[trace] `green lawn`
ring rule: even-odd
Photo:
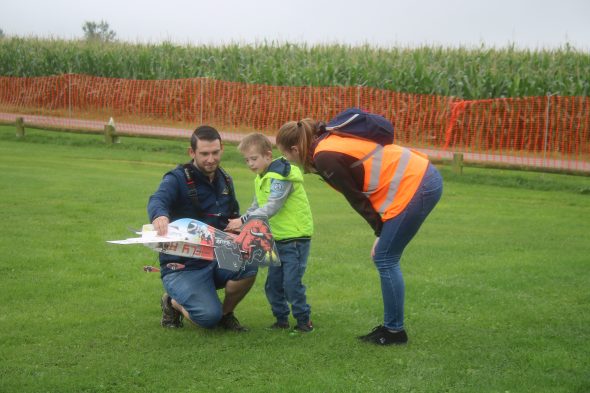
[[[139,227],[147,221],[145,204],[166,170],[186,159],[187,142],[123,137],[120,145],[104,146],[101,136],[28,130],[25,140],[15,140],[14,127],[0,126],[0,210],[2,218],[0,247],[0,392],[502,392],[590,392],[590,177],[467,168],[460,177],[441,167],[446,182],[443,198],[401,260],[406,282],[406,323],[411,342],[406,346],[381,348],[358,342],[355,338],[381,322],[382,308],[377,273],[368,256],[373,237],[370,227],[348,207],[344,199],[312,175],[305,178],[316,227],[306,281],[316,332],[298,336],[265,330],[273,321],[262,287],[267,273],[263,268],[252,291],[237,309],[238,318],[252,330],[245,334],[208,331],[190,325],[175,331],[159,327],[161,286],[159,275],[143,273],[142,265],[156,263],[156,254],[142,246],[115,246],[104,241],[131,236],[128,227]],[[227,145],[224,166],[234,176],[239,200],[245,209],[252,198],[252,174],[246,169],[234,145]]]

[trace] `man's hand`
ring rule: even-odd
[[[153,220],[152,224],[157,233],[158,236],[166,236],[168,230],[169,218],[165,216],[159,216]]]
[[[240,218],[235,218],[237,219],[230,219],[228,222],[228,224],[224,230],[227,231],[235,232],[239,232],[242,225],[242,222]]]

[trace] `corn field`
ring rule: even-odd
[[[522,50],[511,47],[501,49],[482,47],[473,49],[433,47],[407,48],[378,48],[367,46],[284,44],[266,43],[250,46],[236,44],[221,46],[203,46],[177,45],[169,43],[155,44],[109,43],[31,38],[2,38],[0,42],[0,76],[34,77],[72,73],[115,78],[149,80],[162,80],[205,77],[224,81],[281,86],[360,86],[416,94],[451,96],[466,100],[492,98],[540,96],[551,94],[563,96],[588,96],[590,92],[590,54],[567,45],[557,50]]]

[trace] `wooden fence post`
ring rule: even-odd
[[[463,169],[463,154],[461,153],[454,153],[453,155],[453,159],[452,168],[453,172],[457,174],[462,175]]]
[[[108,144],[118,143],[119,141],[118,135],[117,135],[115,126],[114,119],[111,117],[109,121],[104,127],[105,143]]]
[[[16,120],[16,138],[20,139],[25,137],[24,118],[22,117],[17,117]]]

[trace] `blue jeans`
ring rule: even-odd
[[[294,318],[303,325],[309,321],[311,309],[306,300],[305,285],[301,282],[306,269],[311,240],[295,240],[286,242],[276,242],[278,252],[281,263],[281,266],[269,266],[267,280],[265,286],[265,292],[273,314],[279,322],[288,322],[288,318],[290,313],[289,306],[290,302]]]
[[[181,305],[189,314],[190,320],[204,328],[212,328],[216,326],[223,316],[222,305],[217,293],[217,289],[224,288],[229,280],[235,281],[253,276],[257,274],[257,266],[247,265],[245,270],[234,272],[224,269],[219,269],[217,263],[213,262],[201,269],[195,270],[180,270],[169,273],[162,278],[164,288],[171,298]]]
[[[404,249],[417,232],[421,225],[440,199],[443,191],[442,177],[436,168],[431,163],[416,193],[406,208],[397,216],[384,222],[380,237],[375,250],[374,261],[380,276],[382,294],[384,306],[384,326],[393,330],[404,330],[404,303],[405,287],[400,265],[400,260]]]

